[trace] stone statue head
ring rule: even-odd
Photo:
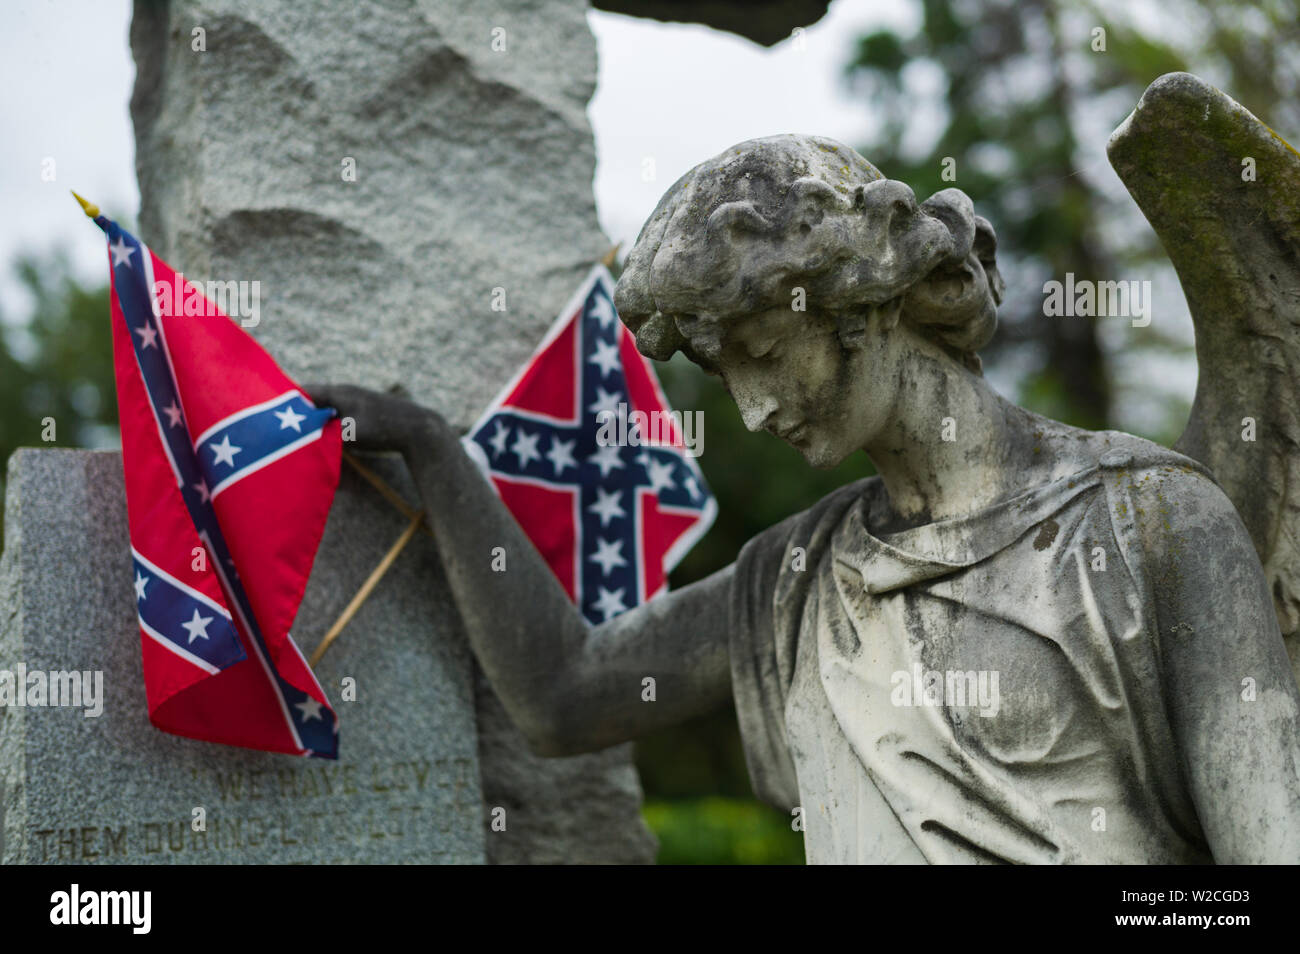
[[[958,189],[945,189],[919,204],[907,184],[889,179],[850,147],[822,137],[786,135],[746,141],[695,167],[669,188],[636,240],[616,289],[616,307],[644,355],[663,361],[679,350],[705,370],[722,375],[751,431],[766,428],[796,446],[814,465],[831,466],[859,447],[873,423],[871,389],[889,369],[884,340],[904,332],[973,373],[981,373],[977,350],[992,337],[1003,286],[995,264],[996,239],[990,223],[974,214],[971,200]]]

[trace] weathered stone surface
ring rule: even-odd
[[[585,109],[595,83],[595,49],[582,0],[505,0],[467,5],[440,0],[396,8],[379,2],[187,2],[137,2],[131,40],[139,74],[132,103],[142,200],[141,235],[161,255],[194,279],[261,281],[261,324],[251,331],[298,380],[354,382],[376,389],[400,389],[466,428],[530,352],[590,266],[609,246],[596,221],[592,184],[596,158]],[[484,688],[479,693],[483,784],[488,806],[513,806],[506,833],[488,832],[488,858],[502,862],[539,858],[544,843],[554,859],[649,861],[655,848],[639,814],[639,795],[627,748],[573,759],[535,759]],[[430,611],[426,628],[442,634],[458,627],[449,601]],[[192,50],[193,29],[205,30],[206,53]],[[507,311],[492,311],[493,289],[504,289]],[[343,181],[343,160],[356,160],[356,182]]]
[[[0,708],[0,855],[4,862],[217,863],[482,862],[484,854],[471,664],[462,639],[437,609],[448,599],[430,541],[417,537],[316,670],[341,715],[340,761],[298,759],[178,738],[155,729],[148,722],[132,590],[120,456],[111,452],[20,450],[10,459],[5,546],[0,568],[0,669],[103,670],[105,711],[96,719],[70,708]],[[295,629],[300,645],[311,648],[402,529],[402,518],[350,472],[345,472]],[[356,678],[356,702],[339,702],[340,680]],[[398,487],[404,474],[391,461],[375,462]],[[191,831],[192,810],[206,809],[206,834]]]
[[[643,825],[631,825],[629,819],[640,816],[641,790],[630,743],[574,759],[541,758],[521,749],[517,731],[481,671],[477,683],[480,762],[484,767],[483,787],[486,806],[506,809],[507,830],[487,832],[487,858],[494,863],[564,864],[643,863],[653,859],[658,848],[655,839]],[[608,832],[608,841],[596,836]]]

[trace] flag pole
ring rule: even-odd
[[[369,469],[345,449],[341,456],[353,469],[410,521],[409,525],[372,572],[328,631],[309,659],[309,666],[314,669],[326,651],[359,610],[362,605],[413,537],[417,529],[432,537],[432,532],[424,521],[424,513],[413,508],[377,474]]]
[[[424,517],[423,512],[417,512],[402,534],[385,555],[360,588],[313,653],[308,664],[314,669],[328,648],[350,621],[409,542],[421,525]]]
[[[418,512],[406,502],[403,498],[375,473],[361,463],[356,457],[345,450],[342,453],[344,459],[354,470],[383,496],[400,512],[409,519],[413,519]],[[432,539],[432,531],[423,522],[419,529]]]
[[[70,190],[72,195],[76,200],[85,214],[89,218],[104,231],[108,232],[108,224],[107,220],[101,217],[101,211],[97,205],[89,201],[74,191]]]

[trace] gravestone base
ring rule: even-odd
[[[315,669],[340,718],[340,759],[336,762],[246,750],[181,738],[155,729],[148,721],[133,588],[120,455],[112,452],[22,448],[9,459],[4,555],[0,558],[0,670],[103,672],[103,715],[88,719],[80,708],[0,707],[0,862],[15,863],[648,863],[658,846],[640,817],[641,790],[628,745],[574,758],[551,759],[534,756],[473,661],[429,538],[417,534]],[[293,633],[308,654],[404,528],[406,520],[346,465]],[[366,463],[409,500],[418,499],[398,459],[375,455]],[[342,680],[355,679],[356,701],[341,701]],[[203,808],[206,830],[194,831],[195,808]],[[504,831],[492,825],[494,808],[504,808]]]
[[[0,858],[7,863],[476,863],[486,860],[471,657],[460,632],[433,625],[436,606],[449,600],[430,540],[417,536],[320,663],[316,672],[340,716],[340,757],[337,762],[258,752],[181,738],[155,729],[148,720],[134,604],[120,456],[116,453],[62,450],[20,450],[11,457],[0,590],[0,669],[101,671],[103,675],[103,715],[88,719],[81,708],[0,708]],[[405,520],[346,467],[294,631],[300,647],[309,652],[401,531]],[[398,462],[375,460],[374,467],[404,491]],[[344,677],[356,680],[356,702],[339,701]],[[205,830],[195,831],[195,809],[203,809]]]

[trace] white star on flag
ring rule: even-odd
[[[201,480],[199,483],[192,485],[200,494],[202,503],[208,503],[210,499],[210,492],[206,484],[206,481]]]
[[[168,406],[162,409],[168,418],[168,426],[173,427],[180,426],[182,419],[182,412],[174,399]]]
[[[128,267],[132,267],[130,259],[131,254],[135,251],[134,247],[128,245],[120,235],[116,243],[110,243],[110,249],[113,259],[113,267],[125,263]]]
[[[323,719],[321,712],[322,704],[309,696],[300,702],[295,704],[295,708],[299,709],[305,722],[315,719]]]
[[[494,456],[499,456],[505,452],[511,429],[505,426],[503,422],[499,420],[496,423],[496,430],[488,441],[491,445],[494,452]]]
[[[587,458],[588,462],[600,468],[602,477],[607,477],[610,471],[614,469],[623,469],[625,465],[619,453],[619,447],[615,445],[601,445],[596,452]]]
[[[573,455],[573,451],[576,445],[576,440],[562,441],[552,435],[551,444],[546,456],[553,466],[556,477],[561,475],[566,467],[577,467],[577,463]]]
[[[595,512],[600,518],[602,528],[607,526],[612,518],[626,516],[626,514],[620,503],[621,494],[618,490],[608,491],[600,487],[596,487],[597,501],[588,507],[588,512]]]
[[[591,306],[591,314],[595,316],[603,329],[607,329],[616,317],[613,307],[604,295],[596,295]]]
[[[190,621],[182,624],[189,634],[189,643],[191,643],[197,638],[209,638],[205,628],[213,621],[214,617],[201,617],[196,607]]]
[[[135,591],[137,596],[137,600],[141,600],[145,598],[145,588],[150,579],[141,575],[138,571],[134,583]]]
[[[603,587],[598,587],[600,594],[599,599],[593,604],[593,608],[603,614],[606,621],[627,609],[623,601],[624,588],[612,591]]]
[[[533,460],[538,460],[541,456],[536,446],[541,434],[527,435],[521,427],[519,433],[511,449],[519,461],[519,468],[523,469]]]
[[[599,416],[601,412],[606,411],[617,413],[619,404],[622,403],[622,396],[620,391],[616,389],[612,392],[606,391],[603,387],[597,386],[598,395],[596,399],[589,407],[589,411]]]
[[[620,360],[617,345],[598,340],[595,345],[596,353],[588,359],[588,362],[596,365],[601,369],[602,378],[617,370],[620,364]]]
[[[693,499],[698,499],[703,495],[693,474],[688,474],[682,483]]]
[[[141,336],[142,344],[142,350],[152,347],[156,347],[157,332],[151,325],[147,324],[133,330]]]
[[[608,576],[615,567],[627,565],[627,559],[621,555],[623,540],[607,541],[602,538],[597,538],[597,552],[587,559],[600,564],[603,575]]]
[[[300,423],[306,419],[306,416],[298,413],[294,410],[292,406],[288,406],[282,411],[273,411],[274,415],[280,420],[280,429],[287,429],[291,428],[297,432],[301,433]]]
[[[660,489],[673,488],[676,484],[672,477],[673,465],[669,462],[658,461],[650,457],[646,462],[647,473],[651,484],[651,492],[658,494]]]
[[[228,434],[223,437],[223,441],[219,444],[213,444],[212,449],[215,453],[214,465],[224,463],[234,467],[234,462],[233,458],[234,454],[239,452],[242,448],[232,445]]]

